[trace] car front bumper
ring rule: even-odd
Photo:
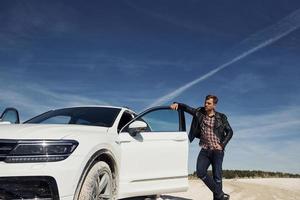
[[[57,185],[55,180],[53,177],[45,176],[23,176],[21,177],[1,177],[0,180],[0,199],[46,199],[59,200],[59,197]]]
[[[66,200],[73,199],[74,194],[81,175],[82,167],[82,157],[70,155],[66,160],[56,162],[34,163],[10,163],[0,162],[0,200],[1,198],[1,190],[4,195],[8,195],[8,197],[2,199],[29,199],[33,199],[37,197],[37,199],[48,199],[48,196],[51,195],[51,199],[56,200],[54,199]],[[11,198],[9,195],[19,195],[17,194],[22,194],[22,196],[14,196]],[[28,197],[35,195],[37,196],[33,198]],[[17,188],[20,190],[13,190]]]

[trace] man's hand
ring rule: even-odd
[[[174,103],[170,105],[170,108],[173,110],[177,110],[178,108],[178,104],[176,103]]]
[[[217,144],[217,149],[219,150],[223,150],[224,149],[222,145],[221,144]]]

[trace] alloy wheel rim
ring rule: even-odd
[[[109,174],[105,171],[106,172],[102,172],[97,178],[95,186],[93,190],[92,199],[95,200],[107,200],[111,199],[111,179]]]

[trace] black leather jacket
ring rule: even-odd
[[[203,117],[205,116],[205,111],[204,107],[200,107],[196,109],[188,106],[188,105],[182,103],[178,103],[178,109],[181,109],[186,112],[192,115],[193,117],[189,134],[189,139],[191,143],[193,141],[195,137],[200,139],[201,137],[202,132],[201,125],[203,121]],[[229,123],[225,114],[217,112],[215,112],[215,116],[214,133],[220,140],[220,144],[224,150],[226,146],[229,141],[232,137],[233,133],[233,131]],[[178,102],[173,102],[176,103]]]

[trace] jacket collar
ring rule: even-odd
[[[215,112],[215,118],[217,119],[221,119],[221,116],[219,112]]]
[[[206,112],[204,107],[200,107],[196,109],[199,111],[204,115],[206,115]],[[220,119],[221,119],[221,116],[219,112],[215,111],[215,118]]]

